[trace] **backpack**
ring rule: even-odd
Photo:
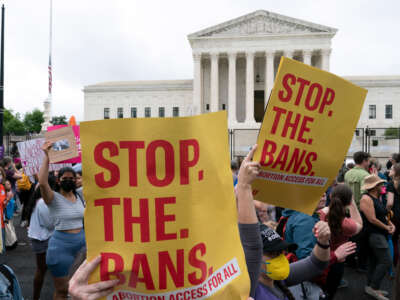
[[[22,295],[22,291],[16,276],[12,269],[4,264],[0,264],[0,299],[9,300],[24,300],[23,296]]]
[[[28,191],[30,190],[32,185],[30,181],[28,176],[26,174],[22,173],[22,178],[18,180],[17,181],[16,183],[19,190],[22,191]]]

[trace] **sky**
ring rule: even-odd
[[[400,75],[400,35],[398,31],[400,27],[400,1],[396,0],[344,0],[327,1],[305,0],[280,1],[272,0],[217,0],[203,0],[199,1],[183,0],[154,1],[150,0],[53,0],[53,115],[75,116],[78,121],[83,121],[84,86],[106,81],[193,79],[193,68],[191,48],[186,35],[261,9],[336,28],[338,32],[332,41],[331,72],[340,75]],[[22,114],[37,108],[43,111],[43,102],[48,93],[49,16],[50,0],[0,0],[6,6],[5,27],[5,86],[4,99],[5,107]]]

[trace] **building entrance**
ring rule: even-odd
[[[261,91],[254,91],[254,117],[256,122],[262,122],[263,119],[265,106],[264,105],[264,92],[263,90]]]

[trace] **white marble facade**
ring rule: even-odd
[[[336,29],[261,10],[188,35],[188,39],[193,51],[193,64],[194,76],[193,80],[184,80],[105,82],[84,87],[84,120],[93,120],[122,117],[127,118],[132,117],[187,116],[227,109],[228,114],[229,129],[246,129],[259,128],[262,115],[273,84],[281,56],[286,56],[325,70],[329,70],[331,49],[331,40],[336,33]],[[366,101],[358,127],[381,127],[400,126],[400,76],[376,76],[374,77],[346,77],[351,81],[370,90]],[[371,112],[375,108],[375,118],[371,118]]]

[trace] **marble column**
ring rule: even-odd
[[[311,60],[312,54],[312,50],[308,49],[304,50],[303,51],[303,63],[304,63],[311,66]]]
[[[228,86],[229,84],[228,93],[228,118],[229,124],[233,124],[237,122],[236,109],[236,58],[237,54],[234,52],[229,52],[228,55],[229,61],[229,65]]]
[[[249,51],[251,52],[246,52],[246,114],[245,123],[250,124],[255,123],[254,114],[254,54],[256,53]]]
[[[203,110],[202,103],[202,86],[201,81],[202,83],[201,72],[201,53],[193,53],[194,70],[193,89],[193,108],[192,115],[196,115],[201,114]]]
[[[330,67],[330,57],[331,49],[323,49],[321,50],[322,60],[322,70],[329,71]]]
[[[219,73],[218,75],[219,67],[218,63],[219,57],[219,53],[210,53],[211,59],[211,76],[210,97],[211,99],[210,104],[211,102],[210,108],[211,112],[215,112],[219,110]]]
[[[265,106],[266,106],[269,99],[270,94],[273,87],[274,79],[274,52],[270,51],[267,51],[265,56],[266,60],[265,83]]]

